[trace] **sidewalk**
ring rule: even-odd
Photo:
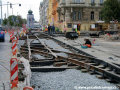
[[[101,38],[97,38],[96,41],[97,46],[96,44],[96,46],[92,46],[92,48],[84,49],[81,48],[80,44],[84,44],[84,38],[89,38],[91,41],[95,38],[83,37],[79,37],[78,39],[74,40],[68,40],[64,37],[54,37],[57,39],[68,44],[77,48],[89,54],[94,56],[99,59],[104,60],[106,62],[112,63],[113,65],[113,63],[118,64],[120,64],[120,42],[105,41],[105,40]]]

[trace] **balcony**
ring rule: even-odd
[[[86,6],[85,2],[78,3],[72,2],[68,3],[66,3],[60,4],[60,7],[85,7]]]
[[[103,6],[103,3],[99,3],[100,6]]]
[[[60,5],[63,6],[67,4],[65,2],[61,2]]]
[[[77,8],[82,7],[82,8],[85,7],[102,7],[103,5],[103,3],[96,3],[92,2],[94,3],[81,2],[72,2],[74,1],[67,3],[60,3],[59,7],[79,7]]]
[[[91,6],[95,6],[97,4],[93,3],[90,3]]]
[[[85,2],[81,1],[82,2],[77,2],[73,1],[69,3],[72,4],[85,4]]]

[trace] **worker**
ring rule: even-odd
[[[85,43],[84,45],[90,48],[91,48],[92,45],[90,40],[88,39],[84,39]]]
[[[51,32],[51,27],[49,23],[48,25],[48,33],[50,36]]]
[[[55,28],[54,24],[51,28],[51,33],[54,34],[55,34]]]
[[[46,33],[48,30],[48,28],[46,26],[44,30],[45,30]]]

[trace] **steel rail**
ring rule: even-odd
[[[39,36],[33,35],[32,38],[33,36],[36,41],[36,37],[39,42],[41,46],[42,45],[45,47],[43,48],[36,46],[37,47],[32,46],[31,42],[28,48],[28,46],[22,46],[21,48],[21,52],[25,53],[27,54],[30,48],[31,52],[31,54],[41,54],[47,56],[51,56],[55,57],[53,58],[54,60],[59,62],[59,61],[63,60],[65,62],[69,64],[70,63],[71,63],[86,69],[88,71],[92,71],[102,76],[103,77],[105,77],[111,79],[112,81],[116,81],[116,82],[120,83],[120,67],[116,66],[111,63],[106,62],[102,60],[96,58],[88,54],[77,49],[76,48],[69,45],[67,45],[67,44],[55,39],[52,37],[50,37],[46,35],[45,37],[49,37],[47,38],[51,39],[56,42],[63,47],[68,47],[68,49],[72,49],[75,53],[71,53],[63,51],[55,50],[51,49],[46,45],[45,44],[45,43],[40,42],[39,38]],[[60,56],[55,54],[58,53],[64,53],[68,55],[68,57],[66,57]]]
[[[31,61],[31,51],[29,39],[28,35],[27,34],[27,42],[29,53],[29,61]]]
[[[101,75],[105,75],[102,77],[106,77],[105,76],[113,80],[119,82],[120,84],[120,75],[113,72],[112,73],[110,69],[110,71],[105,69],[100,68],[97,66],[95,66],[89,63],[85,63],[87,62],[76,60],[78,59],[67,58],[60,56],[57,57],[60,59],[62,59],[66,61],[67,59],[67,61],[79,66],[83,67],[89,71],[90,70],[95,70],[95,73],[97,71],[101,73],[98,73],[98,74],[102,73],[101,74]]]

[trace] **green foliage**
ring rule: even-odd
[[[106,22],[109,22],[113,20],[117,20],[120,21],[120,2],[117,0],[106,0],[104,3],[101,13],[103,14],[101,15]]]
[[[17,26],[22,27],[22,24],[26,24],[26,19],[22,19],[21,16],[16,16],[12,15],[10,16],[6,19],[3,20],[3,25],[5,25],[9,24],[11,26]]]
[[[59,28],[57,27],[56,26],[55,31],[59,31]]]
[[[3,21],[3,25],[7,25],[8,19],[4,19]]]

